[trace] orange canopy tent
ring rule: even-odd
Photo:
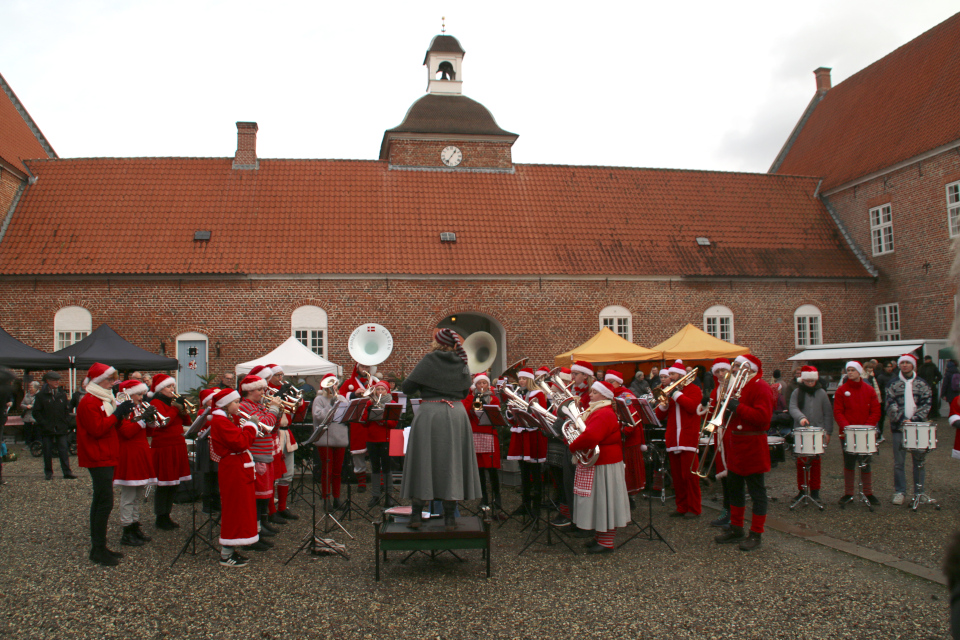
[[[619,336],[608,328],[604,327],[588,341],[576,348],[555,357],[555,366],[570,366],[575,360],[581,360],[595,364],[609,364],[627,362],[637,362],[663,359],[660,350],[653,350],[638,346]]]
[[[673,360],[680,359],[684,361],[711,360],[721,357],[730,358],[750,353],[750,349],[730,343],[714,337],[689,323],[674,335],[652,349],[663,353],[663,360]]]

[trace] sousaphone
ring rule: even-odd
[[[385,327],[375,323],[367,323],[357,327],[351,334],[348,341],[348,350],[351,357],[359,364],[371,366],[379,364],[388,358],[393,349],[393,337]]]
[[[467,362],[470,373],[475,374],[485,371],[491,367],[497,355],[497,345],[494,336],[487,332],[483,331],[479,331],[473,333],[465,339],[462,346],[467,355]]]

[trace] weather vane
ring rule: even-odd
[[[441,32],[442,34],[445,33],[445,16],[442,16],[442,23]]]

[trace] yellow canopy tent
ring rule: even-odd
[[[661,351],[663,359],[667,361],[681,359],[685,361],[704,360],[711,360],[721,357],[730,358],[750,353],[750,349],[727,342],[712,336],[690,324],[688,324],[674,335],[653,348],[653,351]]]
[[[581,360],[596,364],[608,364],[626,362],[637,362],[663,359],[659,350],[653,350],[638,346],[622,338],[608,328],[604,327],[588,341],[576,348],[555,357],[555,366],[570,366],[575,360]]]

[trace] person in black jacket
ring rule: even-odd
[[[65,479],[77,479],[71,470],[68,446],[68,439],[70,432],[75,426],[75,419],[71,414],[71,403],[67,393],[60,387],[61,375],[52,371],[43,375],[44,383],[36,397],[33,411],[33,415],[42,438],[45,478],[50,481],[53,476],[52,458],[54,447],[57,447],[62,472]]]

